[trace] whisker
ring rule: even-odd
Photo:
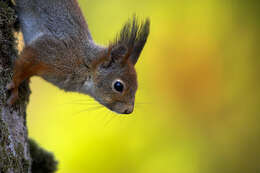
[[[120,125],[122,129],[128,128],[126,126],[129,121],[128,120],[128,116],[123,115],[125,116],[119,116]]]
[[[108,119],[110,120],[106,121],[106,124],[105,122],[104,127],[108,127],[109,124],[114,120],[116,116],[114,115],[112,114],[114,113],[109,112],[109,115],[112,117]]]
[[[108,116],[109,118],[110,110],[106,110],[108,111],[104,114],[103,115],[101,120],[99,120],[103,122],[102,123],[107,120]]]
[[[67,102],[64,102],[63,105],[71,105],[69,104],[74,105],[83,105],[83,104],[87,105],[92,104],[90,105],[95,104],[97,104],[98,106],[99,103],[95,101],[71,101]]]
[[[134,104],[154,104],[151,102],[137,102]]]
[[[80,102],[78,103],[85,102],[83,103],[94,102],[98,102],[94,100],[71,100],[67,102],[70,103],[75,103]]]
[[[83,102],[81,101],[86,102],[97,102],[94,100],[70,100],[70,102]]]
[[[91,107],[86,109],[84,109],[75,113],[74,115],[78,115],[84,112],[93,111],[99,110],[104,107],[100,105],[100,106]]]
[[[82,104],[80,103],[85,104],[87,104],[92,103],[90,104],[95,103],[99,103],[93,100],[93,101],[84,100],[80,101],[73,101],[69,100],[71,101],[66,101],[58,104],[62,106],[66,105],[77,104]]]
[[[81,102],[82,103],[77,102],[79,103],[70,103],[68,104],[79,105],[86,105],[84,106],[93,105],[99,105],[102,106],[100,104],[96,102],[91,103],[87,103]]]
[[[96,101],[94,99],[90,98],[85,98],[83,99],[78,98],[74,99],[70,99],[70,101],[74,102],[75,101]]]

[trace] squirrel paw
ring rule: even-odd
[[[18,95],[18,88],[14,88],[13,90],[12,88],[11,94],[8,100],[7,99],[7,104],[10,106],[12,106],[17,100],[19,96]]]
[[[6,88],[7,90],[11,90],[11,89],[15,88],[15,86],[14,82],[11,82],[7,84]]]

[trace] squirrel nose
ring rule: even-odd
[[[123,114],[131,114],[133,112],[134,108],[134,106],[130,105],[132,106],[130,106],[124,110]]]
[[[122,113],[125,114],[129,114],[133,112],[133,109],[127,109]]]

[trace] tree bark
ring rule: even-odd
[[[15,30],[18,32],[19,26],[14,7],[11,0],[0,0],[0,173],[42,173],[40,172],[49,173],[56,171],[56,162],[51,154],[38,147],[36,143],[28,139],[28,132],[26,124],[26,109],[29,99],[30,90],[27,81],[22,84],[19,89],[19,99],[14,106],[8,106],[6,102],[10,94],[6,89],[7,83],[11,81],[11,77],[13,73],[12,67],[14,62],[17,57],[17,44],[14,35]]]

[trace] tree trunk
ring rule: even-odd
[[[0,173],[42,173],[40,172],[49,173],[56,171],[56,161],[54,161],[52,154],[46,152],[40,148],[32,141],[28,139],[28,134],[26,124],[26,107],[28,103],[30,91],[28,85],[28,81],[24,82],[19,89],[19,99],[14,106],[8,106],[6,102],[10,94],[5,88],[7,83],[11,81],[13,63],[17,56],[17,47],[16,40],[13,33],[18,30],[19,26],[13,5],[11,0],[0,0]]]

